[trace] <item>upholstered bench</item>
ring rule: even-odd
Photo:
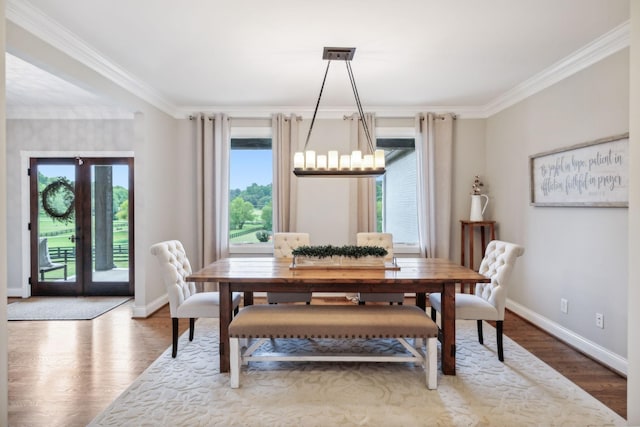
[[[421,363],[424,367],[428,389],[437,389],[437,327],[424,310],[414,306],[393,306],[305,305],[280,305],[254,305],[243,308],[233,319],[229,325],[230,347],[230,381],[232,389],[239,387],[241,366],[251,361],[340,361],[407,362]],[[392,338],[397,339],[410,353],[388,354],[369,354],[317,353],[303,355],[289,354],[253,354],[262,344],[264,339],[283,338],[379,339]],[[252,344],[243,353],[239,343],[241,339],[260,339]],[[426,355],[421,346],[426,339]],[[414,338],[412,346],[406,338]]]

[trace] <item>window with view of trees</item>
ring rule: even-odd
[[[377,148],[385,150],[386,173],[376,179],[377,223],[377,231],[393,233],[394,244],[416,245],[418,241],[417,192],[415,138],[377,138]]]
[[[272,145],[271,138],[232,138],[230,154],[230,178],[229,183],[230,189],[229,202],[229,235],[230,245],[243,244],[251,244],[270,241],[272,233],[272,190],[273,168]]]

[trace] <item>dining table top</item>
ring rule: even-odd
[[[381,284],[406,283],[439,283],[446,282],[469,283],[488,282],[487,278],[481,274],[448,259],[440,258],[396,258],[394,263],[388,263],[384,266],[370,266],[342,268],[331,266],[327,267],[317,266],[310,268],[294,266],[292,258],[258,257],[231,257],[220,259],[189,275],[187,280],[195,282],[274,283],[294,283],[298,282],[331,283],[338,281],[342,283],[352,283],[373,282]]]

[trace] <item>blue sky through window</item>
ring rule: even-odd
[[[272,150],[231,150],[230,159],[231,164],[230,189],[238,189],[243,190],[254,183],[261,185],[268,185],[272,183],[273,176],[272,167]]]

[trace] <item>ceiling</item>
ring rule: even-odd
[[[290,0],[239,0],[229,1],[181,0],[7,0],[7,19],[40,37],[173,116],[182,117],[197,111],[221,111],[254,116],[278,111],[308,114],[314,107],[326,65],[322,57],[323,46],[357,47],[351,64],[364,110],[390,115],[402,115],[414,111],[452,111],[465,116],[487,116],[629,45],[629,0],[337,0],[310,1]],[[77,110],[118,112],[119,108],[100,94],[76,87],[20,59],[20,52],[12,50],[8,37],[7,76],[7,117],[35,111]],[[354,111],[355,104],[343,62],[333,60],[320,106],[322,112]]]

